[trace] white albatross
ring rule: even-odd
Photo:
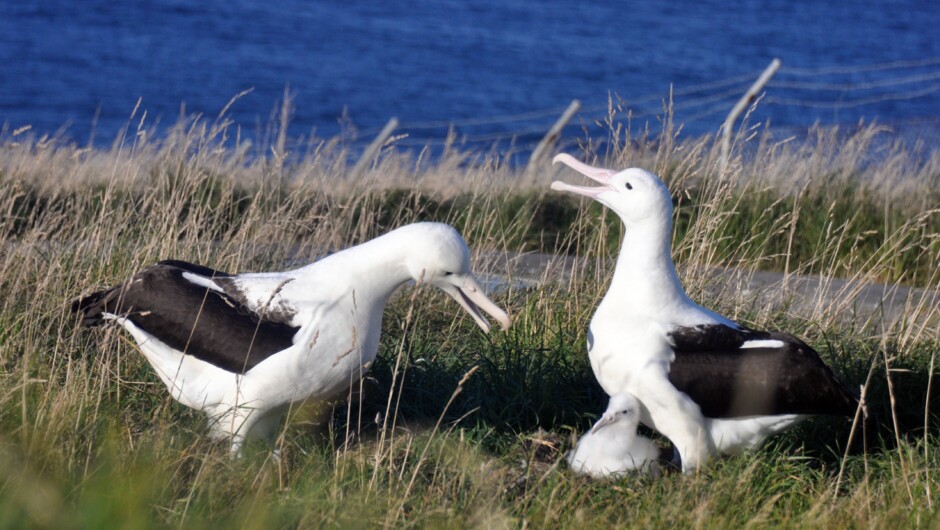
[[[574,186],[555,180],[551,189],[587,196],[605,205],[620,217],[626,229],[610,287],[593,316],[588,335],[589,358],[596,378],[608,395],[630,392],[641,402],[641,422],[668,437],[679,452],[684,473],[693,471],[715,454],[733,454],[757,446],[762,440],[812,414],[854,416],[859,400],[847,390],[812,348],[790,334],[750,330],[693,302],[683,290],[671,257],[670,243],[673,208],[668,188],[656,175],[638,168],[615,171],[586,165],[563,153],[554,158],[600,184],[595,187]]]
[[[631,394],[618,394],[611,397],[606,411],[590,431],[582,436],[575,447],[567,457],[568,464],[575,472],[589,475],[598,478],[621,475],[631,471],[648,472],[655,474],[658,470],[659,446],[649,439],[637,433],[640,411],[639,401]]]
[[[229,274],[181,261],[163,261],[146,268],[117,286],[82,297],[71,309],[82,314],[82,323],[88,327],[112,320],[127,329],[176,401],[207,413],[213,438],[230,440],[232,453],[237,454],[246,438],[270,440],[289,405],[308,399],[330,399],[360,380],[376,356],[384,307],[392,292],[409,280],[436,286],[454,298],[486,333],[491,327],[479,310],[487,312],[506,329],[511,319],[486,296],[470,270],[470,251],[460,234],[447,224],[419,223],[405,226],[363,244],[341,251],[301,268],[283,272]]]

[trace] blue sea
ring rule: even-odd
[[[933,142],[940,133],[940,2],[921,0],[876,1],[686,0],[655,2],[601,2],[494,0],[395,1],[215,0],[114,1],[110,0],[4,0],[0,5],[0,117],[6,137],[30,125],[29,135],[54,134],[79,144],[108,145],[130,120],[163,131],[183,114],[216,117],[235,95],[245,92],[227,112],[246,138],[264,134],[286,93],[292,101],[289,133],[297,139],[342,136],[352,142],[367,142],[393,115],[399,119],[402,145],[440,144],[451,130],[468,145],[507,142],[519,149],[530,147],[574,98],[583,106],[565,135],[598,134],[610,98],[631,112],[630,127],[658,131],[664,98],[671,97],[685,136],[715,132],[734,103],[775,57],[784,65],[768,86],[751,120],[800,131],[816,123],[853,125],[864,119],[924,133]]]

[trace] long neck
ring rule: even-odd
[[[356,287],[356,300],[366,303],[384,303],[393,292],[412,277],[405,263],[410,246],[402,243],[400,235],[393,232],[342,251],[295,271],[301,277],[307,274],[318,277],[321,282],[325,276],[338,285],[347,284]]]
[[[621,306],[620,311],[630,312],[631,308],[646,313],[685,302],[688,298],[681,285],[672,260],[670,239],[671,229],[671,217],[664,219],[650,219],[627,227],[608,294],[605,299],[615,300]]]

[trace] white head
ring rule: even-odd
[[[640,404],[634,395],[627,393],[622,393],[611,396],[607,409],[604,413],[601,418],[591,429],[592,434],[597,432],[601,429],[616,424],[628,429],[635,431],[639,422]]]
[[[470,270],[470,250],[461,235],[451,226],[440,223],[417,223],[397,229],[396,233],[412,232],[412,236],[403,240],[396,238],[396,244],[407,245],[406,259],[404,264],[412,278],[420,284],[429,284],[437,287],[453,297],[473,318],[478,325],[487,333],[490,329],[490,325],[481,313],[481,309],[498,321],[504,331],[512,323],[507,314],[486,296]]]
[[[569,192],[589,197],[603,204],[618,214],[628,229],[633,225],[650,221],[667,226],[671,226],[673,206],[669,190],[659,177],[648,171],[638,168],[630,168],[618,172],[608,169],[592,167],[578,161],[568,154],[559,154],[553,160],[553,164],[561,162],[602,185],[595,187],[586,187],[570,185],[560,181],[554,181],[551,186],[553,190]]]

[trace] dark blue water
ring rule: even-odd
[[[292,136],[330,137],[344,131],[348,137],[366,138],[396,115],[413,144],[442,141],[448,122],[471,140],[483,143],[514,133],[530,144],[575,97],[585,105],[569,135],[603,116],[609,93],[621,96],[634,111],[633,127],[649,122],[655,130],[662,99],[673,86],[677,118],[690,134],[715,131],[736,99],[775,56],[784,63],[754,117],[781,127],[805,128],[815,122],[851,124],[862,118],[896,124],[924,123],[936,128],[940,107],[940,4],[934,0],[827,2],[682,0],[670,2],[592,3],[568,1],[466,0],[427,2],[188,0],[118,2],[99,0],[47,0],[30,2],[0,1],[0,121],[8,132],[30,124],[33,134],[59,133],[77,142],[109,143],[128,120],[139,98],[135,126],[146,109],[146,124],[164,127],[175,122],[182,111],[215,117],[231,97],[247,89],[253,90],[234,104],[229,114],[248,136],[261,134],[287,89],[293,95]]]

